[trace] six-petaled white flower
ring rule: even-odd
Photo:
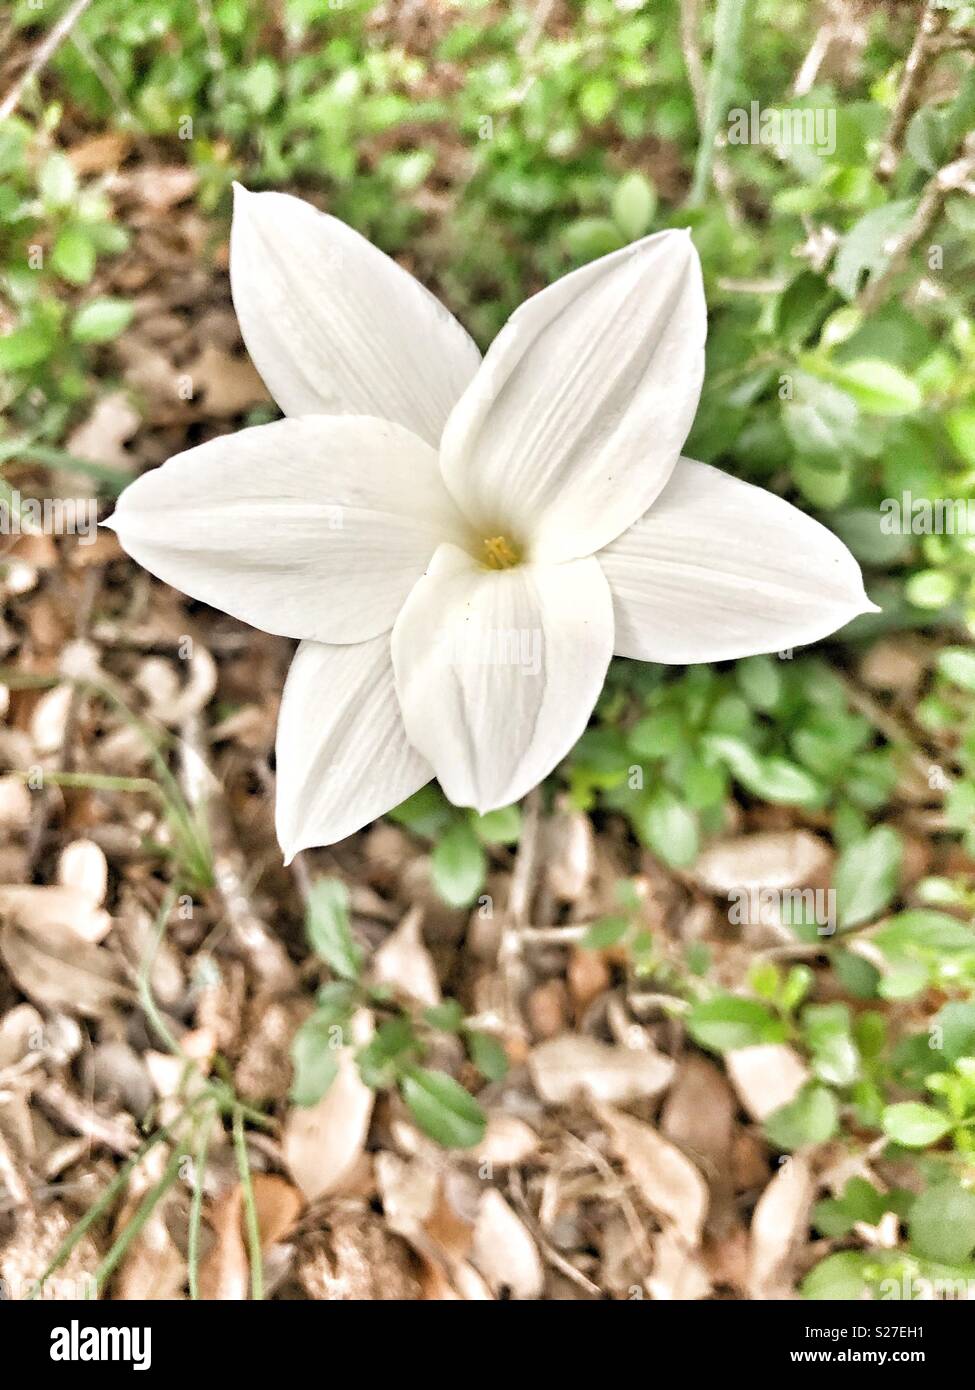
[[[302,640],[285,685],[277,741],[277,828],[286,855],[344,837],[406,798],[435,775],[451,802],[487,811],[518,800],[566,755],[587,724],[613,654],[666,664],[708,662],[779,650],[820,639],[870,607],[855,558],[829,531],[779,497],[679,455],[694,418],[703,378],[706,313],[699,259],[686,232],[662,231],[573,272],[522,304],[482,359],[469,335],[415,279],[348,226],[289,195],[238,191],[231,240],[231,281],[236,310],[249,353],[286,418],[192,447],[126,489],[110,522],[124,548],[150,572],[190,595],[268,632]]]

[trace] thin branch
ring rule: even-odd
[[[876,168],[877,179],[889,180],[896,168],[900,157],[903,138],[910,118],[916,107],[921,88],[936,54],[936,45],[933,41],[939,36],[948,12],[940,6],[939,0],[927,0],[924,14],[905,64],[893,111]]]
[[[935,173],[924,187],[915,213],[903,231],[890,244],[886,269],[863,289],[856,302],[859,309],[867,316],[888,298],[896,281],[915,247],[931,232],[941,215],[949,195],[966,187],[975,176],[975,132],[967,137],[962,156]]]
[[[0,104],[0,121],[5,120],[14,113],[28,84],[41,72],[65,40],[91,3],[91,0],[75,0],[65,13],[52,27],[38,46],[27,66]]]

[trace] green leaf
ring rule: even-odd
[[[487,866],[485,851],[467,820],[454,824],[434,848],[431,858],[431,869],[434,886],[446,903],[455,908],[469,907],[475,900],[484,882]]]
[[[954,446],[967,463],[975,465],[975,406],[963,406],[950,411],[945,418],[945,426]]]
[[[634,755],[640,758],[653,758],[668,755],[679,748],[685,736],[684,722],[679,712],[674,710],[661,710],[638,721],[629,732],[628,743]]]
[[[501,1042],[491,1034],[478,1030],[467,1030],[466,1039],[471,1060],[484,1077],[491,1082],[501,1080],[507,1073],[509,1064],[507,1054]]]
[[[915,211],[916,203],[915,199],[902,199],[884,204],[863,215],[844,237],[834,263],[832,279],[834,285],[847,300],[854,300],[859,292],[864,274],[872,278],[886,269],[889,258],[887,245],[906,225]]]
[[[898,914],[890,919],[879,929],[873,932],[873,940],[886,954],[917,958],[918,953],[975,952],[975,933],[970,925],[947,914],[931,910],[915,909]]]
[[[115,338],[129,326],[134,313],[134,307],[130,301],[111,297],[99,297],[86,304],[74,318],[71,328],[71,337],[79,343],[103,343]]]
[[[52,252],[51,263],[54,270],[65,279],[76,285],[86,284],[90,281],[94,272],[96,260],[95,249],[91,239],[83,228],[78,226],[70,226],[63,229],[56,239]]]
[[[943,676],[954,684],[975,694],[975,652],[967,648],[955,647],[947,647],[938,656],[938,670]]]
[[[955,1181],[950,1179],[928,1187],[915,1201],[910,1213],[909,1228],[912,1251],[923,1258],[954,1265],[963,1264],[970,1259],[975,1248],[975,1194]]]
[[[722,995],[694,1005],[687,1017],[687,1027],[694,1040],[704,1047],[717,1052],[724,1052],[764,1043],[784,1041],[786,1031],[783,1022],[758,1002],[734,995]]]
[[[843,1004],[808,1005],[802,1015],[802,1035],[812,1055],[813,1069],[820,1080],[836,1086],[844,1087],[852,1084],[859,1074],[860,1058],[852,1033],[850,1010]]]
[[[280,91],[280,76],[276,65],[270,58],[261,57],[240,75],[240,89],[245,100],[252,110],[259,115],[265,115],[273,105]]]
[[[341,1027],[330,1008],[312,1015],[302,1023],[291,1044],[291,1060],[295,1069],[291,1090],[291,1102],[296,1105],[317,1105],[338,1074],[338,1058],[344,1035]]]
[[[648,795],[642,806],[633,813],[634,827],[640,837],[664,863],[672,867],[684,867],[694,862],[699,850],[699,835],[696,815],[666,787],[659,787]]]
[[[436,784],[432,781],[387,813],[389,818],[405,826],[414,833],[428,839],[435,839],[445,831],[453,821],[454,812]]]
[[[831,378],[845,390],[862,409],[870,413],[887,416],[911,414],[920,408],[923,398],[919,387],[899,368],[886,361],[871,359],[846,363],[830,372]]]
[[[736,680],[744,696],[753,707],[765,712],[771,711],[778,702],[782,691],[781,663],[769,655],[760,655],[739,661],[735,670]]]
[[[579,944],[581,949],[601,950],[616,944],[624,938],[629,930],[630,924],[626,916],[610,915],[593,922],[584,935]]]
[[[447,1074],[413,1066],[401,1079],[400,1086],[403,1097],[411,1113],[422,1131],[446,1148],[469,1148],[479,1143],[486,1129],[486,1118],[478,1103],[461,1084]]]
[[[415,1033],[411,1019],[404,1014],[384,1021],[369,1042],[356,1053],[356,1060],[363,1083],[373,1089],[379,1089],[393,1085],[401,1076],[406,1068],[416,1062],[422,1053],[422,1047]]]
[[[567,250],[573,259],[584,262],[593,260],[621,249],[625,242],[616,224],[608,218],[589,217],[576,220],[568,225],[563,231],[562,238]]]
[[[839,950],[833,954],[833,965],[837,976],[846,991],[854,997],[860,999],[871,999],[876,997],[880,974],[876,967],[862,956],[854,952]]]
[[[941,1039],[941,1052],[947,1062],[952,1063],[964,1056],[975,1056],[975,1000],[951,1001],[941,1009],[931,1022],[931,1027],[940,1029]]]
[[[343,979],[357,982],[362,968],[362,952],[355,942],[350,928],[348,891],[343,881],[333,878],[323,878],[316,881],[310,889],[305,924],[307,937],[313,950]]]
[[[616,102],[617,92],[615,84],[611,79],[601,76],[594,76],[587,80],[580,90],[578,98],[580,111],[588,123],[595,125],[601,124],[611,112]]]
[[[37,326],[26,325],[5,336],[0,337],[0,370],[7,372],[28,369],[44,361],[50,354],[53,346],[49,335]]]
[[[839,857],[834,878],[837,902],[837,918],[842,929],[848,929],[877,917],[891,902],[897,890],[902,854],[902,842],[897,832],[888,826],[877,826],[861,840],[846,848]]]
[[[793,447],[802,456],[841,468],[848,454],[858,452],[859,411],[850,395],[835,385],[807,373],[795,373],[794,397],[783,404],[782,421]]]
[[[839,1198],[821,1200],[813,1210],[813,1224],[824,1236],[838,1238],[847,1235],[856,1223],[877,1224],[889,1206],[886,1197],[862,1177],[849,1178]]]
[[[854,1301],[862,1299],[868,1286],[865,1270],[870,1257],[862,1251],[842,1251],[829,1256],[811,1270],[802,1283],[801,1292],[804,1298],[815,1301]]]
[[[464,1021],[464,1013],[462,1007],[456,1000],[450,999],[436,1006],[430,1006],[424,1010],[423,1017],[431,1026],[439,1030],[454,1033],[458,1033],[462,1029]]]
[[[805,1086],[795,1100],[773,1112],[766,1120],[765,1128],[770,1141],[781,1149],[790,1151],[806,1145],[824,1143],[836,1133],[839,1120],[839,1107],[835,1095],[827,1087],[813,1084]]]
[[[904,1102],[887,1106],[883,1112],[882,1127],[887,1136],[904,1147],[915,1148],[924,1148],[937,1142],[951,1130],[951,1121],[945,1114],[933,1107],[917,1102]]]
[[[910,603],[919,608],[930,610],[945,608],[954,599],[957,585],[956,578],[952,573],[929,569],[923,569],[910,576],[905,587],[905,596]]]
[[[650,227],[657,207],[657,194],[653,186],[645,176],[635,171],[626,175],[617,186],[612,200],[612,211],[615,221],[630,242],[646,234]]]
[[[56,152],[49,155],[41,166],[38,177],[38,188],[45,203],[52,207],[59,208],[68,206],[74,199],[78,190],[78,183],[74,168],[69,158],[60,152]]]
[[[782,757],[760,758],[743,740],[722,734],[706,736],[705,745],[711,753],[718,756],[727,764],[735,778],[752,794],[772,802],[816,808],[823,804],[825,793],[823,786],[802,768]]]
[[[520,808],[516,805],[496,809],[483,815],[472,812],[470,816],[470,822],[475,832],[482,841],[489,844],[512,844],[518,841],[521,831],[522,820]]]

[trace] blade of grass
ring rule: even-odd
[[[239,1175],[242,1189],[248,1241],[248,1250],[251,1273],[251,1296],[254,1301],[263,1301],[263,1265],[258,1218],[244,1136],[242,1107],[234,1106],[233,1119],[233,1135]]]
[[[704,121],[702,126],[689,202],[693,206],[699,206],[706,197],[711,181],[716,140],[720,124],[726,115],[731,92],[737,75],[739,55],[748,0],[718,0],[715,16],[713,45]]]
[[[155,1002],[151,986],[151,975],[163,939],[170,914],[178,896],[178,887],[172,884],[167,890],[162,904],[157,915],[152,942],[141,963],[138,979],[138,994],[144,1012],[151,1026],[170,1052],[176,1056],[184,1056],[181,1047],[169,1028]]]
[[[38,464],[43,467],[79,473],[92,478],[102,484],[105,491],[111,497],[117,497],[132,480],[129,475],[114,467],[78,457],[56,448],[33,444],[22,444],[15,441],[4,441],[0,453],[5,458]]]
[[[171,1124],[160,1128],[146,1140],[140,1148],[119,1170],[100,1197],[78,1221],[58,1248],[38,1281],[31,1298],[38,1297],[45,1281],[64,1264],[89,1229],[105,1214],[117,1196],[124,1188],[133,1170],[155,1146],[172,1138],[175,1128],[206,1098],[201,1096],[188,1103]]]
[[[198,1128],[199,1134],[196,1151],[194,1156],[193,1187],[189,1218],[187,1263],[190,1300],[199,1300],[199,1249],[203,1194],[203,1182],[209,1149],[211,1125],[214,1117],[213,1112],[208,1110],[201,1115]]]
[[[158,1204],[176,1182],[181,1164],[185,1156],[178,1144],[174,1149],[161,1177],[145,1194],[134,1215],[119,1234],[95,1273],[96,1293],[100,1291],[118,1265],[130,1245],[146,1224]]]
[[[139,717],[132,712],[116,692],[104,684],[58,676],[46,677],[27,675],[12,669],[0,667],[0,682],[12,689],[29,688],[50,688],[66,680],[74,687],[108,702],[144,740],[161,785],[157,786],[148,779],[118,779],[114,786],[108,780],[70,783],[63,785],[90,786],[95,790],[148,791],[159,798],[176,838],[183,867],[189,871],[193,881],[209,889],[214,881],[211,849],[205,827],[187,803],[177,780],[167,765],[158,743],[172,744],[172,737],[167,730],[153,730]],[[101,774],[70,774],[79,777],[99,778]],[[53,782],[58,774],[45,772],[46,779]]]

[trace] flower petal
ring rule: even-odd
[[[414,793],[434,776],[431,768],[408,743],[394,688],[388,635],[367,642],[339,647],[305,641],[299,646],[285,684],[279,718],[276,748],[277,782],[276,819],[278,837],[288,863],[301,849],[334,843],[353,833]]]
[[[613,632],[611,597],[597,560],[589,558],[557,566],[528,565],[500,571],[485,570],[459,548],[446,543],[439,548],[426,574],[411,593],[393,629],[392,650],[397,690],[409,740],[433,765],[446,796],[457,805],[474,806],[482,813],[514,802],[546,776],[582,734],[601,689],[612,650]]]
[[[667,487],[646,514],[597,556],[613,591],[617,654],[646,661],[683,664],[724,660],[777,651],[820,640],[865,611],[877,611],[865,595],[860,567],[846,546],[829,530],[781,498],[697,461],[681,458]]]
[[[699,259],[688,234],[665,231],[578,269],[527,301],[515,313],[491,347],[475,379],[456,406],[444,432],[441,461],[447,486],[481,534],[514,536],[535,560],[559,561],[588,555],[609,542],[644,512],[667,481],[693,421],[703,379],[706,312]]]
[[[417,280],[353,229],[296,197],[274,192],[253,194],[236,184],[230,268],[234,305],[248,352],[274,398],[285,414],[363,414],[393,420],[436,447],[449,412],[478,369],[480,352],[462,326]]]
[[[400,426],[366,417],[319,417],[283,420],[224,436],[189,450],[139,478],[122,494],[110,522],[125,550],[154,575],[186,593],[252,625],[276,634],[338,643],[364,641],[390,629],[402,602],[443,538],[463,539],[463,525],[440,479],[435,451]]]

